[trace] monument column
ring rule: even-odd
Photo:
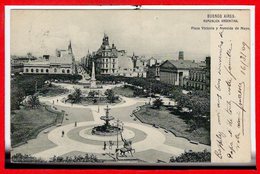
[[[96,85],[95,72],[95,64],[93,60],[92,65],[91,81],[90,88],[96,88],[97,86]]]

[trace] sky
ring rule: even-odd
[[[86,55],[89,49],[90,52],[97,51],[101,44],[105,32],[109,37],[110,44],[114,43],[119,50],[126,50],[128,55],[135,53],[135,55],[145,56],[148,58],[153,57],[161,59],[177,59],[179,50],[184,51],[184,55],[185,59],[196,60],[204,60],[210,53],[210,35],[209,31],[197,31],[191,30],[191,26],[203,26],[202,20],[206,18],[207,10],[196,10],[11,10],[11,55],[25,55],[29,52],[36,56],[41,56],[45,54],[55,55],[55,49],[66,49],[71,39],[74,54],[77,60]]]

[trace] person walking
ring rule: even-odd
[[[114,144],[112,140],[109,140],[109,149],[112,150],[112,148],[113,144]]]
[[[116,160],[118,160],[119,154],[119,149],[117,147],[115,151],[116,156]]]
[[[106,150],[106,142],[104,140],[104,150]]]
[[[77,127],[77,122],[75,122],[75,127]]]

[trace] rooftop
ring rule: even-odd
[[[173,65],[178,69],[183,69],[196,68],[201,66],[197,63],[191,60],[168,60],[163,63],[161,64],[163,65],[167,62],[171,63]]]

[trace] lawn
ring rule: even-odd
[[[123,86],[125,87],[117,87],[113,88],[113,92],[114,91],[116,95],[121,95],[127,97],[134,97],[134,90],[127,86]]]
[[[59,112],[55,111],[53,111],[49,108],[47,108],[47,109],[43,106],[40,107],[36,109],[21,108],[20,110],[18,110],[12,111],[11,116],[11,145],[14,146],[33,138],[37,136],[39,132],[48,127],[56,124],[61,122],[63,118],[63,114]]]
[[[189,140],[198,142],[209,145],[210,143],[210,132],[204,128],[201,128],[191,131],[189,126],[186,120],[177,115],[172,114],[166,107],[161,107],[161,109],[154,109],[149,106],[143,106],[139,111],[135,113],[136,117],[142,122],[149,124],[154,124],[158,126],[168,130],[174,133],[176,136],[188,138]]]
[[[43,87],[40,91],[41,95],[47,97],[45,96],[49,96],[51,97],[67,93],[68,91],[69,93],[69,90],[59,86],[51,85],[53,86],[47,87],[48,86]]]

